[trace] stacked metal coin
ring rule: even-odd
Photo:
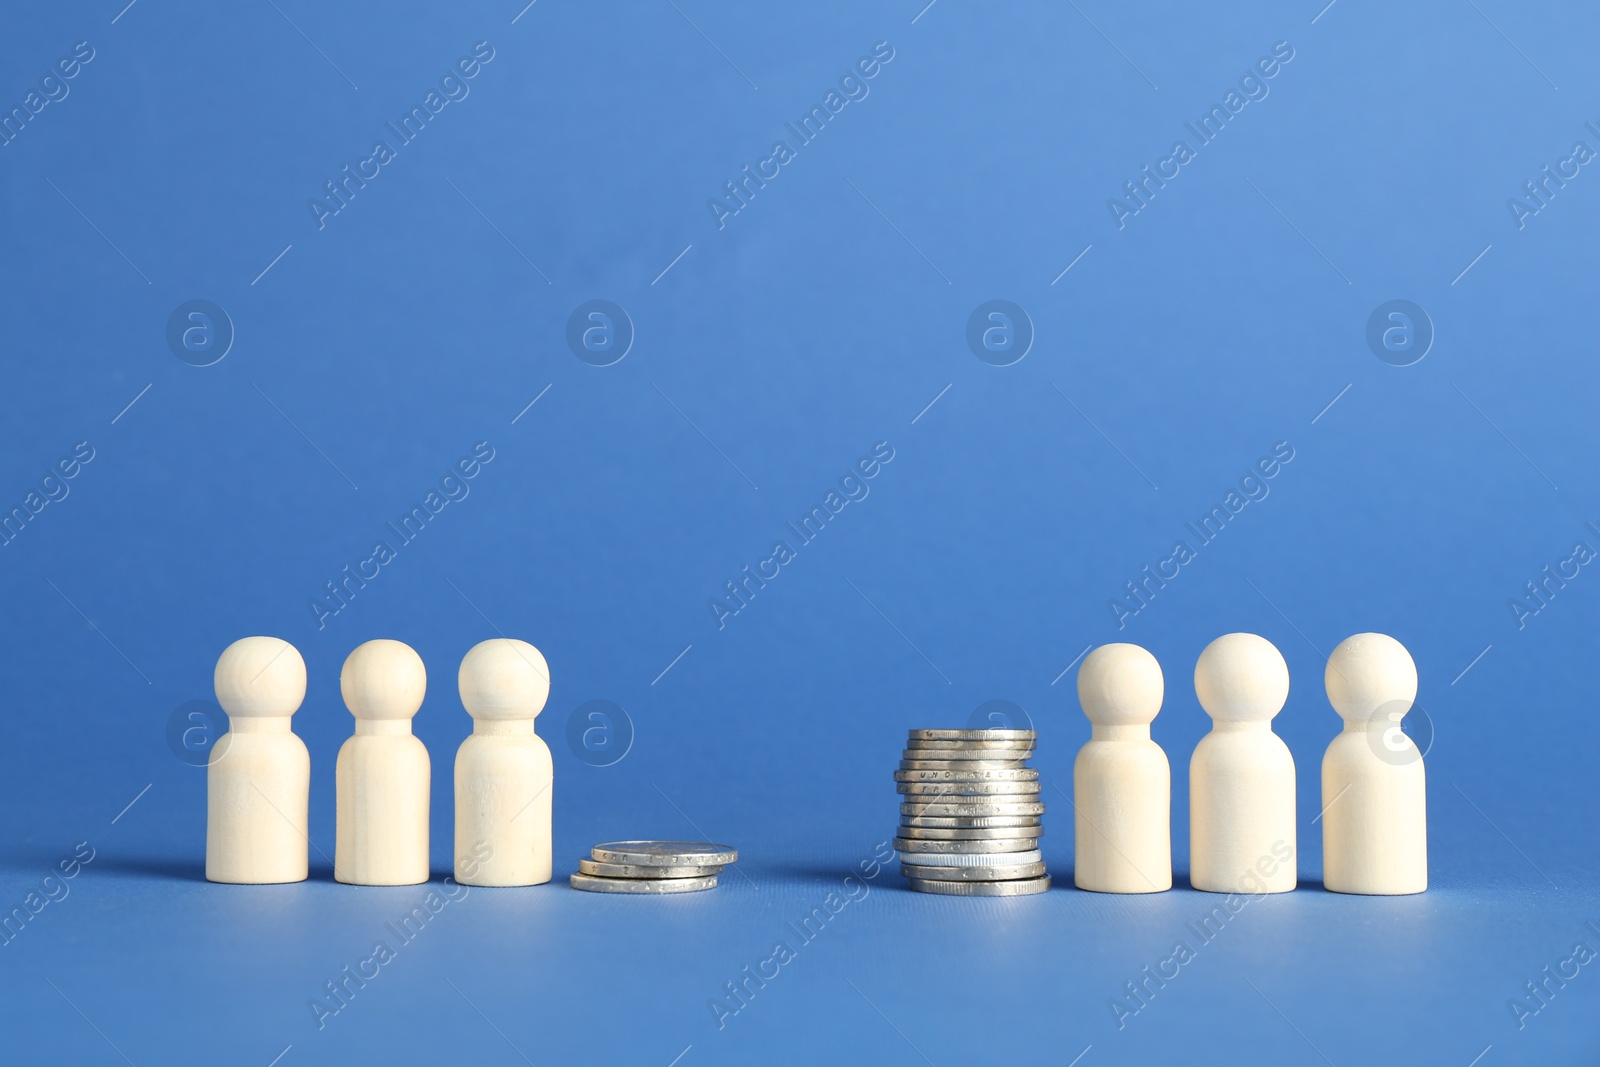
[[[963,896],[1012,896],[1042,893],[1051,885],[1038,845],[1044,811],[1037,769],[1024,766],[1032,756],[1036,734],[1030,729],[912,729],[895,778],[902,799],[899,833],[894,842],[902,864],[901,871],[914,891]]]
[[[610,893],[651,894],[690,892],[714,888],[724,866],[738,861],[737,851],[729,846],[704,842],[664,841],[623,841],[599,844],[592,848],[590,858],[579,860],[579,870],[570,876],[571,887],[584,891]]]

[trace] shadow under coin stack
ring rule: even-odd
[[[1023,766],[1033,753],[1035,731],[1010,729],[912,729],[895,779],[902,798],[899,834],[895,840],[903,874],[914,891],[961,896],[1017,896],[1045,892],[1051,885],[1038,845],[1043,811],[1037,769]]]
[[[729,846],[704,842],[668,841],[622,841],[599,844],[592,848],[590,858],[579,860],[579,871],[572,874],[569,881],[573,888],[591,892],[635,894],[660,894],[698,891],[714,888],[724,866],[738,861],[737,851]]]

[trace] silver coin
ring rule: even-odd
[[[918,892],[948,895],[997,897],[1006,896],[1035,895],[1047,891],[1051,886],[1051,878],[1047,875],[1036,878],[993,882],[975,881],[951,881],[913,878],[909,879],[910,888]]]
[[[1002,853],[933,853],[929,852],[901,853],[899,858],[902,864],[948,867],[1000,867],[1042,862],[1042,853],[1036,848],[1029,851],[1017,851]]]
[[[1033,782],[1039,779],[1039,771],[1035,768],[1000,768],[996,769],[974,769],[970,770],[942,769],[921,770],[915,769],[902,769],[894,772],[894,780],[898,782],[944,782],[961,783],[984,782]]]
[[[936,828],[902,825],[898,827],[899,838],[918,840],[977,841],[1028,838],[1042,837],[1043,829],[1041,825],[982,828]],[[586,872],[591,873],[607,873],[603,872]]]
[[[1038,816],[1045,812],[1045,803],[1036,800],[1022,801],[999,797],[991,798],[920,799],[901,802],[900,811],[901,816],[954,817],[1011,816]]]
[[[908,738],[913,740],[936,741],[940,740],[953,741],[1032,741],[1037,738],[1034,730],[989,728],[990,729],[913,729],[908,731]]]
[[[946,794],[983,796],[988,795],[995,796],[1010,793],[1041,793],[1041,782],[1035,779],[1023,780],[992,780],[988,779],[954,780],[941,778],[932,780],[896,781],[896,789],[903,794],[923,796]]]
[[[953,840],[895,837],[893,845],[903,856],[934,853],[972,855],[1029,851],[1039,846],[1036,838],[1002,838],[977,840],[967,839]]]
[[[572,873],[568,881],[574,889],[592,892],[634,894],[662,894],[699,891],[713,888],[719,883],[716,874],[701,877],[644,879],[638,878],[615,878],[595,876],[582,873]]]
[[[699,877],[718,874],[724,869],[722,865],[704,865],[670,866],[610,863],[587,859],[579,859],[579,872],[588,875],[616,878],[680,878]]]
[[[958,867],[932,866],[917,864],[901,864],[900,873],[907,878],[968,881],[1002,881],[1037,877],[1046,873],[1046,864],[1042,862],[1002,866]]]
[[[591,859],[603,862],[650,866],[698,866],[725,865],[737,862],[738,856],[737,850],[730,846],[705,842],[640,840],[609,842],[594,846],[591,850]]]
[[[902,749],[900,760],[905,761],[963,762],[997,762],[1016,765],[1026,765],[1035,753],[1030,749],[1006,750],[979,750],[963,749],[941,750],[911,749]]]
[[[1036,739],[1031,737],[945,738],[934,738],[907,736],[906,746],[915,748],[968,746],[973,747],[1031,747],[1036,744]]]
[[[903,756],[897,765],[899,769],[970,770],[1001,769],[1025,769],[1032,766],[1027,757],[955,756],[929,756],[922,753],[909,756]]]
[[[1032,738],[998,738],[936,739],[909,737],[905,743],[907,748],[969,747],[978,748],[1024,748],[1033,747],[1037,742]]]
[[[903,829],[919,828],[938,829],[1023,829],[1040,827],[1042,820],[1040,815],[998,815],[952,816],[902,815],[899,826]]]
[[[933,782],[896,782],[896,791],[904,795],[923,797],[975,796],[1036,796],[1042,792],[1039,781],[937,781]]]
[[[903,753],[918,753],[926,757],[936,753],[974,753],[1001,756],[1031,753],[1035,747],[1033,742],[970,742],[948,741],[921,741],[911,740],[906,742]]]
[[[990,760],[986,759],[958,760],[903,758],[899,764],[899,770],[960,771],[971,771],[1013,769],[1023,769],[1026,764],[1024,760]]]

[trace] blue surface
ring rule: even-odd
[[[1600,947],[1595,629],[1600,580],[1574,558],[1600,549],[1600,477],[1594,455],[1597,176],[1572,150],[1600,150],[1594,8],[1484,0],[1132,10],[1110,5],[826,4],[779,12],[688,0],[585,6],[560,0],[329,10],[297,0],[210,6],[117,1],[12,10],[0,35],[0,107],[21,107],[2,148],[0,508],[36,509],[0,550],[6,614],[3,908],[39,906],[0,946],[0,1045],[8,1062],[297,1064],[370,1062],[885,1063],[1595,1063],[1600,967],[1575,961]],[[1190,685],[1198,651],[1233,629],[1266,635],[1289,660],[1293,691],[1277,726],[1299,762],[1300,892],[1250,903],[1203,945],[1191,927],[1220,899],[1186,889],[1188,756],[1207,725]],[[1052,893],[1012,902],[920,897],[870,861],[897,818],[890,776],[907,727],[961,724],[992,700],[1019,705],[1039,728]],[[1400,637],[1422,675],[1410,728],[1428,751],[1432,889],[1413,899],[1340,898],[1321,890],[1318,762],[1339,725],[1321,690],[1324,653],[1365,629]],[[296,727],[312,752],[312,881],[280,888],[203,882],[205,709],[215,657],[231,639],[260,632],[295,642],[312,678]],[[501,632],[534,641],[553,667],[541,732],[556,753],[556,885],[503,892],[449,887],[452,753],[468,729],[453,674],[470,645]],[[1087,647],[1114,639],[1150,647],[1169,681],[1155,736],[1173,760],[1176,890],[1142,899],[1072,891],[1071,759],[1087,734],[1068,668]],[[335,751],[352,726],[335,684],[345,654],[375,636],[417,647],[434,679],[416,727],[434,762],[432,886],[363,890],[332,884]],[[704,837],[736,843],[745,859],[714,893],[651,901],[575,893],[560,882],[591,843],[622,836]],[[1294,456],[1146,605],[1109,606],[1282,441]],[[348,599],[310,606],[482,441],[494,457]],[[1120,1028],[1112,1002],[1182,941],[1195,956]],[[309,1003],[383,941],[395,956],[320,1025]],[[994,299],[1019,306],[995,351],[968,345],[969,315]],[[788,529],[838,488],[837,513],[809,544]],[[1188,129],[1233,89],[1238,110],[1207,144]],[[438,914],[404,945],[390,929],[432,890]],[[807,143],[788,128],[838,89],[837,114]],[[711,607],[747,565],[774,574],[745,601]],[[1419,362],[1420,319],[1367,321],[1394,299],[1420,306],[1433,336]],[[1169,175],[1148,200],[1107,206],[1148,165]],[[769,175],[746,201],[709,205],[746,166]],[[433,91],[436,110],[409,143],[390,129]],[[323,189],[346,165],[369,176],[335,201]],[[876,448],[893,456],[864,481],[845,477]],[[811,942],[790,926],[821,906]]]

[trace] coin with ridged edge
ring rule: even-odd
[[[908,736],[905,746],[909,748],[930,748],[951,747],[1030,748],[1037,743],[1035,738],[1028,737],[986,738],[925,738]]]
[[[682,878],[614,878],[588,875],[583,873],[572,873],[568,881],[574,889],[591,892],[630,894],[665,894],[700,891],[713,888],[719,883],[716,875]]]
[[[901,769],[894,772],[894,780],[898,782],[951,782],[958,783],[981,782],[1033,782],[1038,780],[1039,772],[1037,768],[1017,768],[977,769]]]
[[[945,895],[997,897],[1041,894],[1051,888],[1051,878],[1047,875],[1038,878],[998,881],[952,881],[915,878],[909,878],[910,889],[919,892]]]
[[[1010,765],[1025,765],[1033,756],[1032,750],[1003,751],[973,750],[941,750],[903,749],[901,755],[902,762],[934,762],[938,763],[959,762],[981,762],[1002,763]]]
[[[956,742],[909,742],[902,750],[902,758],[1007,758],[1024,759],[1032,755],[1034,748],[1033,743],[1013,744],[1003,744]]]
[[[1015,755],[966,754],[954,755],[914,752],[902,755],[899,765],[902,770],[925,764],[935,769],[984,769],[989,767],[1004,768],[1019,768],[1029,766],[1031,755]],[[960,765],[978,765],[968,768]]]
[[[908,729],[908,738],[913,740],[930,741],[1034,741],[1037,735],[1035,730],[1023,729],[982,728],[978,729]]]
[[[730,846],[705,842],[640,840],[602,843],[591,848],[591,858],[602,862],[649,866],[696,866],[727,865],[737,862],[738,856],[737,850]]]
[[[1019,851],[1003,853],[961,853],[951,854],[924,852],[900,852],[900,859],[903,864],[949,867],[999,867],[1042,862],[1042,853],[1035,848],[1029,851]]]
[[[1039,781],[935,781],[931,782],[896,782],[896,791],[902,794],[927,797],[950,796],[1036,796],[1042,791]]]
[[[904,801],[900,807],[900,815],[905,816],[962,817],[997,816],[1042,816],[1046,805],[1040,801],[1009,801],[1003,797],[991,799],[977,798],[940,800],[934,799]]]
[[[915,891],[956,895],[1023,895],[1048,889],[1050,881],[1038,844],[1042,833],[1042,786],[1038,769],[1026,765],[1033,754],[1036,733],[1030,729],[911,729],[894,778],[902,798],[900,824],[893,842],[904,874]],[[981,888],[990,885],[1013,887],[996,891]]]
[[[899,770],[967,771],[995,770],[1004,769],[1018,769],[1025,766],[1027,760],[1017,759],[996,760],[982,759],[932,759],[904,758],[900,761]]]
[[[966,816],[936,816],[907,814],[902,816],[899,824],[901,828],[984,829],[1013,829],[1038,827],[1043,823],[1039,815],[988,815]]]
[[[949,828],[913,826],[902,823],[897,829],[900,838],[918,840],[976,841],[1041,837],[1043,833],[1043,825],[997,827],[987,828]],[[607,873],[595,871],[586,873]]]
[[[901,864],[900,873],[907,878],[966,881],[997,881],[1033,878],[1046,874],[1046,863],[1040,862],[1002,866],[964,867],[946,867],[915,864]]]
[[[722,865],[667,866],[611,863],[587,859],[579,859],[579,872],[587,875],[616,878],[690,878],[718,874],[724,869]]]
[[[912,754],[917,758],[1024,758],[1035,750],[1032,742],[1014,744],[1010,743],[942,742],[923,742],[907,741],[901,755]]]
[[[956,854],[983,854],[1027,851],[1038,847],[1037,838],[1007,838],[980,840],[955,840],[895,837],[893,846],[903,855],[935,853]]]

